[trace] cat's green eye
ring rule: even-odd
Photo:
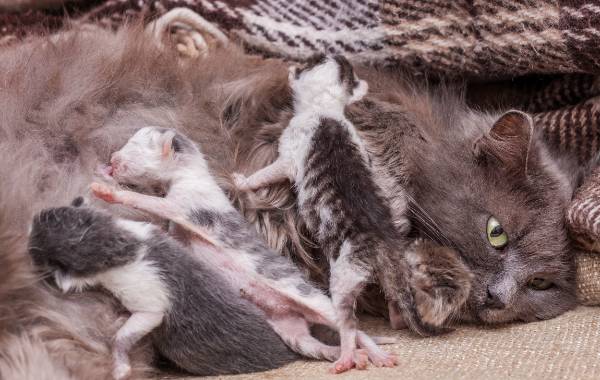
[[[533,278],[528,282],[528,286],[533,289],[536,290],[543,291],[541,290],[546,290],[553,286],[553,283],[549,280],[542,278]]]
[[[504,247],[508,242],[508,236],[497,219],[491,215],[487,222],[487,237],[490,244],[495,248],[499,249]]]

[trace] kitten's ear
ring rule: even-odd
[[[494,124],[489,133],[480,138],[475,144],[474,149],[474,154],[477,158],[484,159],[488,155],[494,158],[510,169],[525,168],[526,161],[533,132],[533,120],[529,115],[523,112],[514,110],[510,110],[501,116]]]
[[[358,80],[357,82],[358,84],[353,88],[353,92],[352,95],[349,100],[349,104],[351,104],[362,99],[368,92],[368,84],[366,81],[362,80]]]
[[[161,136],[162,146],[162,158],[165,159],[172,157],[173,154],[175,150],[174,147],[174,139],[176,135],[174,131],[170,130],[168,130]]]

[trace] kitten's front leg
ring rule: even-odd
[[[122,190],[103,184],[97,183],[93,183],[90,187],[95,196],[109,203],[117,203],[137,209],[158,217],[171,221],[194,234],[194,236],[218,248],[221,244],[213,237],[211,233],[200,226],[193,223],[189,220],[185,211],[177,204],[167,198],[157,197],[126,190]]]
[[[118,331],[116,335],[113,350],[113,358],[114,364],[112,376],[117,380],[121,380],[129,376],[131,372],[131,367],[129,357],[129,352],[134,345],[142,338],[162,323],[163,317],[163,313],[149,312],[134,312]]]
[[[240,190],[244,191],[251,190],[255,190],[268,185],[289,179],[292,180],[294,176],[294,167],[292,162],[287,159],[278,158],[277,160],[268,166],[259,170],[250,176],[248,177],[240,173],[233,173],[232,175],[235,186]]]

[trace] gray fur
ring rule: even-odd
[[[70,275],[83,276],[94,274],[114,267],[132,262],[135,258],[137,250],[141,247],[142,243],[138,241],[128,232],[117,228],[112,217],[106,214],[100,213],[87,208],[69,207],[58,207],[44,210],[34,217],[29,245],[29,250],[35,264],[43,268],[47,267]]]
[[[277,368],[294,360],[298,357],[290,351],[270,327],[261,311],[233,291],[220,276],[193,258],[182,245],[157,229],[149,240],[141,241],[117,226],[112,217],[85,207],[62,207],[43,211],[35,218],[30,243],[30,252],[36,264],[46,269],[81,276],[89,275],[134,261],[140,248],[144,247],[146,254],[144,260],[150,260],[158,267],[170,293],[171,306],[162,324],[151,333],[154,344],[158,351],[178,368],[197,375],[213,375],[254,372]]]
[[[216,236],[225,246],[245,251],[250,253],[256,257],[257,263],[256,272],[261,275],[273,280],[277,280],[294,278],[297,282],[297,287],[302,295],[307,295],[318,291],[315,287],[304,280],[301,272],[296,265],[287,258],[276,254],[265,244],[263,240],[254,229],[243,217],[238,211],[233,211],[219,212],[212,210],[195,209],[190,212],[190,219],[195,223],[202,226],[210,228]]]

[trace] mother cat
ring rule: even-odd
[[[44,207],[66,203],[87,188],[97,162],[104,162],[141,126],[175,127],[202,144],[214,170],[226,188],[229,174],[235,171],[250,173],[270,163],[277,156],[275,141],[291,116],[290,92],[287,83],[287,63],[250,57],[232,48],[214,52],[209,58],[180,64],[174,55],[156,49],[138,27],[114,33],[101,31],[72,33],[51,42],[42,38],[0,52],[0,193],[0,323],[1,355],[13,359],[11,366],[0,368],[5,378],[65,377],[68,372],[76,378],[103,378],[110,368],[109,342],[116,328],[114,310],[104,297],[66,299],[32,281],[25,249],[28,223],[34,213]],[[519,113],[491,116],[467,110],[458,97],[445,91],[433,96],[412,87],[390,73],[362,70],[357,73],[369,81],[371,95],[348,110],[349,117],[366,139],[381,185],[392,199],[400,186],[410,194],[407,212],[405,199],[394,199],[397,214],[408,212],[417,234],[457,248],[475,274],[474,290],[460,318],[490,323],[514,320],[528,321],[554,317],[575,305],[573,259],[568,249],[563,219],[564,201],[570,197],[571,186],[549,157],[536,134],[532,132],[531,119]],[[298,258],[317,277],[322,269],[317,252],[304,243],[289,184],[263,192],[259,198],[240,197],[236,200],[273,246]],[[135,374],[143,370],[149,359],[142,349],[132,359]],[[23,352],[37,361],[19,360]]]

